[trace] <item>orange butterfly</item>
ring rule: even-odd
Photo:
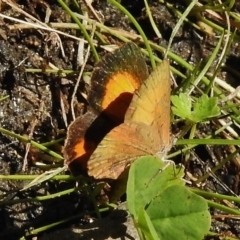
[[[67,138],[64,149],[64,155],[66,164],[70,165],[70,169],[74,171],[76,164],[87,171],[88,175],[98,179],[117,179],[122,172],[129,167],[134,160],[141,156],[150,155],[157,155],[162,158],[171,147],[170,132],[170,74],[169,63],[165,60],[148,76],[147,66],[138,47],[134,43],[129,43],[109,55],[96,67],[91,80],[91,88],[88,99],[91,106],[98,114],[90,112],[78,118],[69,126]]]

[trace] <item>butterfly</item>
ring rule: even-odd
[[[114,52],[104,58],[97,66],[93,72],[88,100],[93,110],[77,118],[69,127],[67,137],[63,151],[65,159],[65,163],[69,165],[71,170],[78,166],[96,179],[117,179],[137,158],[147,155],[156,155],[162,159],[171,148],[170,124],[170,97],[171,87],[169,62],[165,60],[160,64],[154,70],[149,76],[147,66],[139,48],[133,43],[128,43]]]

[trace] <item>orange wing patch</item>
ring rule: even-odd
[[[139,81],[135,81],[137,80],[130,74],[126,72],[122,72],[124,73],[117,73],[111,77],[106,85],[105,90],[107,94],[103,97],[102,101],[101,106],[104,110],[105,114],[106,114],[117,123],[119,124],[123,122],[124,121],[124,117],[127,110],[132,99],[134,91],[139,88]]]
[[[91,83],[91,89],[88,97],[89,103],[92,108],[99,113],[103,111],[114,121],[117,125],[123,122],[126,111],[131,101],[133,94],[140,86],[144,82],[148,76],[148,71],[147,66],[140,50],[134,43],[128,43],[114,52],[106,56],[97,66],[93,72]]]
[[[89,138],[84,137],[86,134],[87,130],[91,125],[97,117],[94,113],[90,112],[89,112],[84,115],[79,117],[74,121],[72,122],[68,128],[67,136],[64,147],[63,152],[64,157],[65,159],[65,163],[68,165],[74,161],[74,160],[78,159],[78,165],[79,165],[78,169],[86,169],[86,165],[89,158],[92,153],[96,148],[97,147],[97,143],[93,141]]]

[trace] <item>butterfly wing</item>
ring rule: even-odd
[[[156,136],[157,132],[153,131],[152,127],[142,123],[128,122],[130,123],[124,123],[118,126],[108,133],[101,142],[91,156],[87,164],[88,168],[88,174],[93,177],[97,179],[117,179],[122,172],[131,165],[132,162],[141,156],[150,155],[155,155],[155,145],[158,145],[160,143],[150,142],[154,139],[160,139]]]
[[[121,47],[112,53],[103,58],[101,62],[97,65],[93,73],[91,81],[91,86],[88,98],[90,106],[99,113],[103,111],[115,121],[119,124],[123,122],[126,111],[131,101],[134,91],[139,88],[143,81],[145,81],[148,76],[148,71],[147,66],[140,50],[135,44],[130,42]]]
[[[170,73],[168,61],[163,61],[163,63],[158,66],[135,93],[125,116],[125,122],[108,133],[91,156],[88,162],[88,173],[95,178],[106,178],[117,179],[120,174],[135,160],[140,156],[151,155],[155,155],[159,150],[161,156],[164,155],[164,151],[169,149],[170,143]]]
[[[86,165],[91,155],[94,151],[103,138],[115,125],[114,123],[110,121],[104,114],[96,115],[90,111],[85,114],[75,119],[70,125],[68,129],[67,136],[63,150],[63,154],[65,159],[65,164],[69,165],[69,167],[73,173],[77,173],[82,170],[86,169]]]
[[[151,126],[158,132],[161,141],[161,145],[155,150],[162,152],[163,149],[169,150],[171,144],[170,135],[170,95],[171,89],[170,72],[169,61],[165,60],[160,64],[159,64],[155,70],[151,73],[147,79],[136,92],[133,97],[132,101],[126,113],[125,117],[125,121],[132,121],[145,123],[146,125]],[[165,153],[163,150],[163,156]]]
[[[148,72],[146,64],[139,48],[133,43],[127,43],[127,44],[103,58],[94,70],[91,81],[91,88],[88,99],[90,104],[97,114],[91,112],[79,117],[72,123],[70,125],[68,129],[67,137],[63,151],[65,162],[67,165],[71,164],[70,169],[85,169],[87,161],[99,143],[108,132],[113,128],[123,122],[126,111],[131,101],[134,91],[139,88],[142,83],[148,76]]]

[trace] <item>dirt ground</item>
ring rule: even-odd
[[[32,28],[26,28],[12,20],[0,16],[0,97],[9,96],[0,102],[0,127],[42,143],[57,139],[65,136],[66,124],[72,122],[69,102],[81,68],[76,61],[78,44],[77,40],[41,29]],[[25,191],[20,191],[27,181],[20,181],[0,180],[0,239],[19,239],[28,230],[33,229],[53,223],[91,209],[92,207],[82,192],[74,192],[68,195],[41,202],[2,205],[1,201],[30,198],[37,196],[56,193],[75,186],[75,182],[55,181],[47,181]],[[130,220],[126,216],[118,222],[118,217],[110,215],[100,223],[98,228],[106,230],[109,226],[109,219],[113,225],[109,228],[120,228],[120,233],[115,237],[111,232],[104,235],[94,232],[98,237],[92,236],[89,231],[95,227],[85,223],[85,217],[68,223],[39,235],[38,239],[80,239],[109,239],[137,239]],[[38,153],[31,149],[25,158],[27,145],[13,137],[0,133],[0,175],[41,174],[44,170],[34,165],[34,161],[39,157]],[[136,18],[150,41],[166,47],[171,33],[178,20],[174,14],[165,6],[154,0],[148,2],[155,22],[161,33],[163,38],[159,39],[153,30],[144,10],[144,2],[140,0],[120,2]],[[190,25],[184,23],[178,32],[172,44],[171,51],[180,56],[189,63],[196,64],[201,60],[210,56],[217,43],[218,39],[199,31],[194,30]],[[49,23],[68,23],[73,21],[55,1],[33,0],[35,1],[22,0],[12,4],[18,8],[2,2],[1,7],[1,13],[7,16],[30,21],[28,16],[21,11],[27,13],[43,23],[50,9]],[[105,25],[115,29],[122,29],[132,34],[137,34],[136,30],[125,15],[104,0],[95,1],[91,4]],[[239,194],[238,177],[235,168],[228,167],[217,172],[217,177],[210,177],[203,188],[216,192],[229,194],[228,189],[232,190],[235,194]],[[194,152],[188,170],[195,176],[202,176],[206,170],[206,166],[213,166],[215,157],[225,154],[225,148],[213,148],[197,147]],[[212,231],[240,238],[240,228],[239,220],[225,218],[221,219],[213,219]],[[77,117],[87,105],[81,94],[83,92],[87,93],[87,84],[82,80],[76,95],[75,107]],[[230,50],[226,63],[233,68],[239,65],[239,44],[235,44]],[[234,87],[238,86],[236,75],[231,72],[223,71],[222,75],[231,82]],[[83,72],[91,72],[95,63],[92,53]],[[81,31],[74,29],[59,29],[62,31],[73,36],[82,37]],[[71,73],[63,75],[58,72],[47,72],[46,69],[53,69],[53,65],[59,69],[70,70]],[[112,44],[120,45],[121,41],[105,33],[106,40]],[[181,2],[172,4],[182,12],[187,7]],[[62,141],[53,149],[60,154],[64,141]],[[77,228],[89,229],[73,234],[72,225]],[[107,53],[98,45],[97,49],[101,57]],[[172,63],[179,71],[186,72],[186,70],[176,64]],[[228,188],[224,188],[216,179],[220,179]],[[213,129],[207,129],[203,126],[202,134]],[[74,7],[69,0],[69,6],[72,10],[77,11]],[[89,10],[90,18],[95,18]],[[36,68],[41,71],[31,71]],[[176,81],[182,81],[177,77]],[[211,213],[217,214],[216,210]]]

